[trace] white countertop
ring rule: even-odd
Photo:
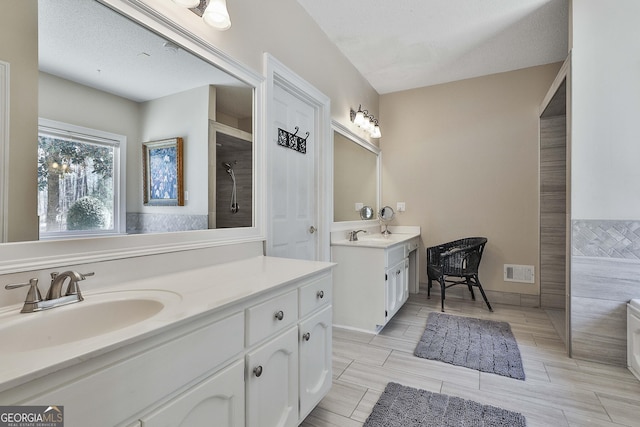
[[[0,313],[0,328],[38,317],[42,319],[41,325],[46,326],[47,316],[61,310],[73,310],[100,298],[106,294],[116,292],[124,298],[130,295],[144,295],[145,291],[156,291],[166,303],[164,309],[144,321],[116,330],[70,343],[20,351],[11,350],[11,343],[3,342],[0,352],[0,392],[64,368],[160,333],[177,325],[185,323],[197,316],[216,311],[330,268],[334,265],[330,263],[260,256],[243,260],[155,277],[127,282],[111,287],[104,287],[94,292],[82,292],[86,301],[35,313],[19,313],[22,304],[1,308]],[[29,340],[29,335],[20,339]],[[116,318],[119,313],[112,313]]]
[[[379,233],[374,234],[364,233],[358,233],[358,241],[349,241],[348,238],[341,239],[337,239],[331,242],[331,246],[349,246],[358,247],[381,248],[386,248],[412,239],[420,236],[420,232],[400,233],[393,233],[388,235],[384,235]]]

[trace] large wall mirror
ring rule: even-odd
[[[361,221],[361,206],[370,206],[376,213],[379,207],[380,175],[380,150],[376,147],[359,137],[337,122],[333,122],[333,147],[334,157],[333,161],[334,191],[334,222]]]
[[[257,186],[261,152],[259,137],[252,131],[261,127],[256,105],[260,105],[262,76],[221,54],[203,38],[193,34],[182,24],[166,18],[166,8],[177,7],[171,3],[152,8],[140,0],[38,0],[38,116],[41,120],[37,147],[25,145],[33,154],[10,157],[31,159],[23,168],[38,170],[38,185],[20,196],[26,198],[37,197],[39,222],[27,237],[15,236],[10,241],[53,239],[102,234],[118,235],[106,245],[111,248],[145,245],[176,247],[176,242],[201,242],[262,239],[260,212],[261,198]],[[152,185],[159,198],[173,199],[176,180],[180,180],[184,193],[180,203],[148,203],[143,194],[146,185]],[[89,230],[71,224],[71,212],[81,199],[92,203],[73,211],[75,221],[78,209]],[[143,154],[145,144],[156,141],[178,141],[182,144],[180,153],[170,145],[154,147]],[[98,226],[83,216],[98,210],[102,219]],[[12,103],[20,99],[20,93],[11,93]],[[4,6],[1,13],[11,13],[11,6]],[[32,212],[24,212],[24,219],[35,217]],[[182,168],[178,175],[176,165],[181,162]],[[143,156],[147,170],[143,176]],[[169,232],[173,237],[158,237]],[[139,235],[156,235],[145,239]]]

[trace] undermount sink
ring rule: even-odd
[[[16,310],[0,315],[0,340],[3,344],[4,351],[21,352],[41,349],[75,342],[102,335],[138,324],[155,316],[170,304],[180,301],[181,297],[175,293],[157,290],[145,290],[143,291],[120,291],[85,295],[85,300],[77,303],[33,313],[20,313]]]
[[[390,241],[392,240],[390,237],[381,235],[376,235],[374,236],[362,236],[361,235],[360,240],[365,241]]]
[[[359,240],[366,242],[394,242],[398,240],[402,240],[406,238],[405,236],[393,234],[386,235],[380,234],[366,234],[359,236]]]

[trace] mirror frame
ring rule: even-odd
[[[187,9],[176,6],[170,1],[153,3],[153,8],[141,0],[96,0],[137,23],[182,46],[187,50],[239,79],[254,88],[253,109],[253,160],[254,218],[252,227],[101,237],[78,239],[5,243],[0,244],[0,274],[5,274],[59,266],[103,261],[205,248],[230,244],[261,241],[265,241],[265,175],[264,113],[265,78],[220,50],[200,35],[210,32],[201,19]]]
[[[339,133],[348,139],[376,155],[377,160],[376,165],[377,184],[376,199],[376,206],[373,210],[375,214],[380,209],[381,194],[381,173],[382,153],[379,148],[357,135],[345,126],[332,119],[332,130]],[[374,214],[373,219],[367,220],[341,221],[337,222],[332,220],[331,231],[340,231],[377,225],[378,221]],[[331,156],[332,160],[331,169],[331,177],[332,181],[331,186],[331,213],[333,219],[334,217],[334,197],[333,190],[334,186],[333,179],[333,162],[334,148],[333,131],[331,134]]]

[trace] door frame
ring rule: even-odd
[[[7,221],[8,211],[8,190],[7,186],[9,174],[8,167],[9,146],[10,106],[10,64],[4,61],[0,61],[0,243],[6,241],[8,233]]]
[[[273,227],[271,222],[272,212],[270,205],[266,201],[272,197],[273,192],[278,190],[272,186],[270,168],[276,146],[272,143],[276,134],[274,118],[274,95],[275,85],[282,87],[309,105],[314,108],[315,131],[314,158],[315,168],[314,185],[317,191],[315,200],[316,208],[315,216],[317,221],[316,261],[330,261],[330,222],[332,205],[330,195],[331,139],[330,99],[308,82],[299,76],[266,51],[264,55],[265,93],[265,103],[264,107],[266,134],[265,143],[267,144],[264,169],[267,175],[265,192],[266,232],[265,252],[267,256],[271,252]]]
[[[566,170],[565,177],[566,181],[565,230],[565,344],[565,350],[568,356],[572,356],[571,288],[572,232],[572,211],[571,184],[572,170],[571,166],[572,142],[571,120],[572,98],[572,76],[571,72],[572,58],[572,52],[570,51],[553,81],[538,109],[538,153],[540,153],[540,118],[562,84],[566,81],[566,146],[565,150],[566,162]],[[538,164],[538,266],[542,266],[541,239],[541,217],[540,208],[541,204],[540,189],[541,170],[539,154]],[[539,282],[539,296],[542,296],[542,284]],[[540,308],[542,304],[540,299]]]

